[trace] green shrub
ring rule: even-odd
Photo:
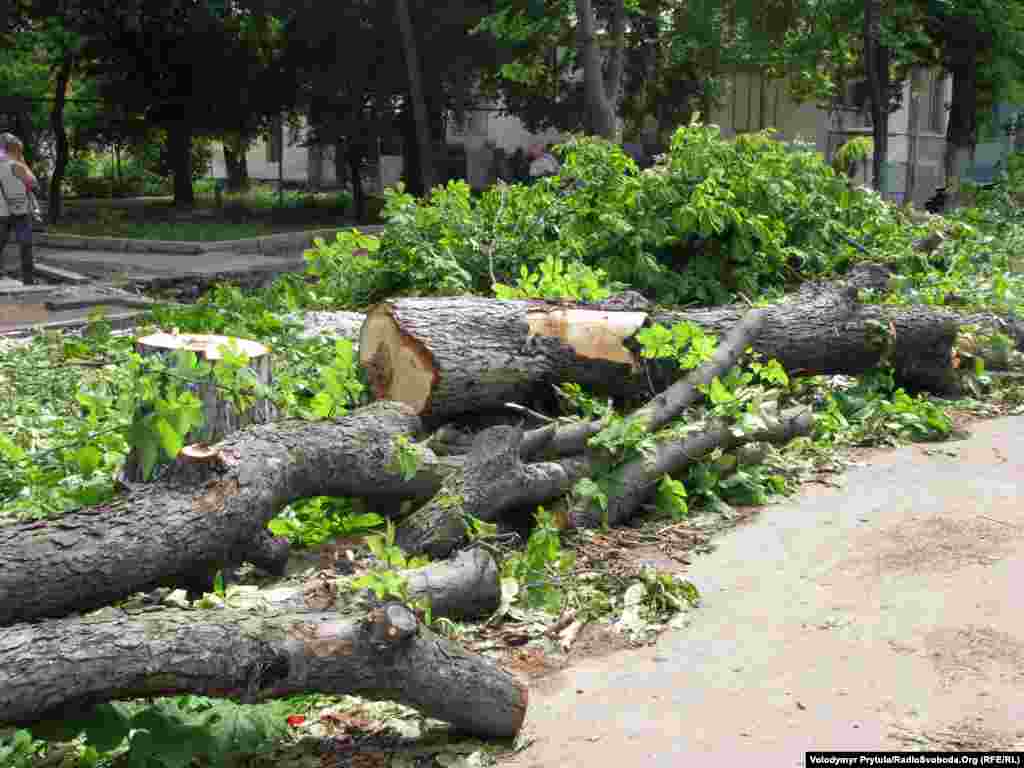
[[[718,304],[740,294],[750,297],[778,292],[800,280],[844,271],[859,253],[849,240],[868,245],[878,253],[895,256],[909,249],[910,233],[900,213],[871,192],[852,188],[817,153],[776,142],[768,132],[724,140],[716,127],[695,124],[677,130],[663,163],[641,173],[618,146],[597,138],[573,138],[555,150],[562,160],[561,174],[526,186],[499,183],[476,197],[462,180],[434,188],[428,200],[417,200],[399,188],[385,192],[384,217],[388,225],[375,258],[382,273],[369,279],[363,268],[335,255],[332,262],[369,280],[354,292],[371,300],[384,298],[378,291],[445,294],[488,291],[492,283],[513,284],[524,267],[530,272],[552,256],[605,271],[608,281],[626,284],[663,303]]]

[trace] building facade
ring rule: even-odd
[[[863,84],[851,84],[836,108],[830,111],[811,103],[797,103],[790,97],[785,80],[764,78],[758,71],[731,74],[724,105],[714,110],[709,121],[719,126],[724,137],[773,127],[779,140],[812,142],[827,160],[849,139],[873,134]],[[945,134],[952,80],[936,71],[917,70],[903,86],[902,106],[889,116],[889,150],[883,180],[885,196],[899,202],[908,198],[921,205],[944,181]],[[470,110],[462,121],[447,120],[446,141],[449,149],[464,153],[465,178],[473,188],[482,188],[493,182],[497,156],[508,156],[535,143],[558,143],[565,135],[559,132],[530,133],[518,118],[502,114],[496,106]],[[251,179],[274,181],[281,175],[285,181],[327,187],[337,185],[333,146],[302,147],[305,131],[301,128],[296,135],[286,135],[283,149],[275,142],[256,141],[247,154],[248,171]],[[377,191],[398,181],[402,171],[402,156],[380,152],[369,163],[368,191]],[[1001,151],[1000,146],[980,145],[977,156],[977,166],[987,168]],[[212,173],[216,178],[226,177],[222,148],[214,154]],[[871,183],[869,163],[858,173],[861,183]]]

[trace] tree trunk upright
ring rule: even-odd
[[[349,141],[347,147],[346,154],[353,191],[353,204],[356,220],[365,223],[367,211],[365,192],[362,182],[362,168],[364,157],[364,153],[356,143]]]
[[[194,192],[192,182],[191,153],[192,143],[192,131],[191,126],[185,119],[167,123],[168,141],[168,148],[173,177],[174,202],[175,206],[181,206],[190,207],[194,205]]]
[[[244,136],[237,139],[233,138],[224,139],[223,146],[227,176],[227,191],[236,193],[245,191],[249,185],[249,181],[246,151],[248,147],[248,140]]]
[[[977,141],[977,76],[979,45],[979,33],[974,23],[968,17],[957,17],[946,21],[947,49],[947,59],[953,78],[952,95],[947,128],[947,142],[945,163],[947,195],[947,208],[952,209],[959,205],[961,176],[972,162]]]
[[[410,97],[418,155],[418,161],[424,194],[428,194],[435,184],[436,176],[433,160],[431,134],[421,73],[421,68],[408,0],[395,0],[395,6],[402,39],[403,54],[406,64]]]
[[[887,157],[889,100],[889,51],[881,43],[881,31],[882,5],[881,0],[865,0],[864,13],[864,53],[866,78],[868,82],[873,133],[872,180],[872,188],[878,191],[886,192],[883,186],[883,167]]]
[[[584,69],[584,123],[587,133],[611,140],[616,138],[616,114],[624,64],[625,26],[625,13],[624,0],[614,0],[611,23],[612,50],[606,71],[602,74],[602,63],[596,33],[596,19],[592,0],[576,0],[576,10],[579,23],[579,51]]]
[[[56,139],[56,152],[54,168],[49,187],[49,196],[48,219],[51,224],[57,224],[62,213],[62,184],[69,157],[69,145],[64,120],[64,112],[67,88],[74,62],[72,57],[69,53],[63,59],[57,69],[55,95],[50,117],[50,125]]]

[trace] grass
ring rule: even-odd
[[[211,183],[202,180],[196,183],[195,208],[191,214],[176,211],[172,200],[160,199],[125,205],[112,201],[78,207],[70,200],[63,221],[49,229],[49,233],[81,236],[202,242],[243,239],[287,232],[350,226],[350,197],[347,192],[324,193],[304,193],[285,190],[281,206],[277,194],[265,187],[255,186],[246,194],[224,195],[222,207],[216,205]]]
[[[273,234],[323,228],[349,226],[348,222],[338,221],[310,223],[293,223],[254,220],[235,223],[224,221],[140,221],[124,220],[111,222],[108,217],[104,220],[76,221],[64,222],[47,230],[49,234],[136,239],[201,242],[223,241],[259,237]]]

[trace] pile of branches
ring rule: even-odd
[[[490,553],[467,547],[474,519],[522,528],[538,506],[566,496],[580,480],[607,469],[607,459],[590,441],[606,426],[601,420],[491,426],[460,440],[440,440],[451,422],[531,398],[560,382],[578,381],[626,402],[649,395],[628,417],[635,428],[655,437],[652,450],[617,467],[619,481],[603,509],[592,499],[569,496],[567,526],[617,525],[637,514],[665,475],[676,475],[717,448],[730,450],[749,442],[781,444],[812,431],[813,417],[808,411],[776,412],[751,432],[709,417],[698,429],[664,429],[701,400],[705,387],[734,367],[749,348],[780,362],[791,373],[858,374],[886,360],[904,385],[946,394],[958,388],[954,344],[961,319],[950,313],[925,307],[896,308],[858,303],[857,290],[885,278],[866,269],[845,283],[808,285],[787,301],[765,308],[733,307],[687,312],[659,312],[634,301],[588,305],[465,298],[393,300],[371,309],[362,328],[360,354],[377,401],[333,422],[280,421],[241,429],[199,457],[182,454],[155,482],[126,487],[113,501],[48,520],[0,527],[0,721],[22,724],[64,716],[110,699],[190,693],[255,701],[310,691],[388,696],[481,737],[510,737],[520,731],[529,698],[524,685],[493,662],[431,632],[407,605],[381,602],[361,616],[341,616],[321,589],[296,590],[271,602],[208,611],[161,607],[94,611],[163,585],[211,592],[214,574],[244,560],[281,575],[288,558],[287,542],[271,537],[266,524],[292,501],[319,495],[354,497],[396,517],[396,542],[408,554],[427,554],[440,561],[408,575],[411,593],[431,600],[434,616],[480,616],[499,607],[499,571]],[[687,375],[641,363],[633,337],[641,327],[685,320],[722,335],[713,357]],[[399,445],[416,453],[415,472],[396,460]]]

